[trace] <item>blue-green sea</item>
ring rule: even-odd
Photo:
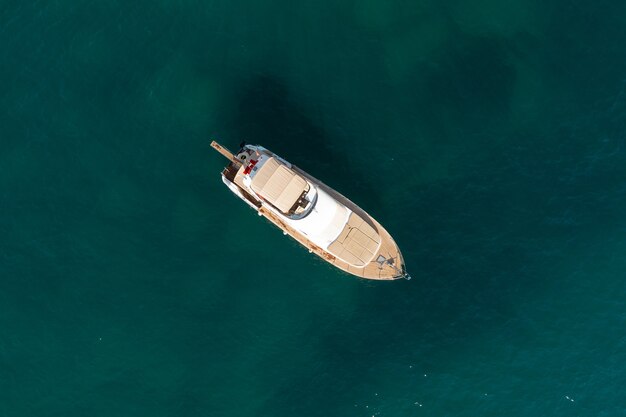
[[[626,416],[626,2],[617,0],[333,0],[299,1],[206,0],[150,1],[0,0],[0,416],[5,417],[188,417],[341,417]],[[232,195],[218,177],[227,160],[208,147],[213,138],[234,151],[241,140],[262,144],[342,192],[379,220],[398,242],[413,280],[389,282],[364,281],[336,270],[302,248]]]

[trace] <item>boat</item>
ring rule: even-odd
[[[262,146],[241,143],[238,151],[234,154],[213,140],[211,146],[230,161],[221,173],[223,183],[260,216],[262,216],[320,258],[343,271],[361,278],[377,280],[411,279],[406,270],[404,260],[398,246],[390,235],[376,220],[347,198],[311,175]]]

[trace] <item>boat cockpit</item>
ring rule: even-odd
[[[277,209],[284,215],[294,220],[301,219],[311,212],[316,202],[317,196],[317,188],[292,169],[291,164],[268,152],[263,149],[256,149],[245,145],[235,157],[243,164],[239,169],[237,175],[243,175],[242,183],[257,196]]]

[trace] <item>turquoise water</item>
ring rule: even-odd
[[[626,416],[626,218],[626,3],[615,1],[456,0],[271,2],[234,1],[38,2],[4,0],[0,6],[0,416]],[[243,139],[266,146],[348,195],[385,225],[401,246],[413,280],[381,283],[358,280],[331,268],[285,237],[230,194],[218,178],[225,161],[208,147],[213,137],[232,149]]]

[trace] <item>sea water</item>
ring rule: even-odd
[[[452,0],[272,1],[4,1],[0,5],[0,410],[2,416],[531,416],[626,416],[626,218],[626,3],[617,1]],[[371,282],[346,275],[313,256],[257,215],[224,187],[218,176],[226,161],[208,147],[212,138],[234,151],[241,140],[262,144],[347,195],[384,225],[403,251],[411,281]]]

